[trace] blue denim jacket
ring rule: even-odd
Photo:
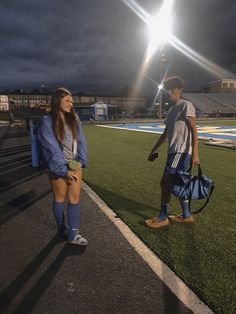
[[[39,126],[37,132],[37,137],[40,144],[41,152],[41,164],[42,168],[45,168],[53,172],[57,175],[64,177],[68,172],[67,164],[63,152],[63,147],[57,139],[54,133],[52,125],[52,117],[50,113],[42,118]],[[86,167],[88,162],[87,155],[87,143],[80,122],[78,122],[78,126],[77,131],[78,133],[77,152],[74,159],[78,161],[82,164],[82,167]]]

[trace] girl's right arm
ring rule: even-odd
[[[42,148],[42,153],[45,160],[47,164],[47,168],[51,171],[55,173],[56,175],[63,176],[63,177],[67,175],[68,171],[66,163],[63,152],[57,139],[53,131],[51,118],[47,116],[46,116],[42,118],[40,125],[38,129],[37,136]]]

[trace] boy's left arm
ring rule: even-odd
[[[187,119],[189,127],[191,131],[192,135],[192,141],[193,145],[192,154],[192,166],[198,165],[200,163],[198,151],[198,138],[196,126],[196,118],[194,117],[188,117]]]

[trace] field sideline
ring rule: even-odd
[[[117,214],[194,292],[216,313],[235,313],[236,305],[236,272],[235,225],[236,221],[235,214],[235,190],[236,181],[235,170],[236,152],[232,150],[205,146],[202,140],[199,145],[201,165],[204,173],[212,178],[215,182],[216,188],[211,201],[204,211],[195,217],[196,222],[192,225],[185,225],[172,223],[169,227],[158,230],[148,229],[144,224],[144,220],[155,215],[158,210],[160,195],[159,182],[163,171],[166,154],[166,146],[162,147],[158,160],[152,163],[147,161],[148,154],[159,135],[95,127],[95,125],[84,125],[84,129],[88,141],[89,155],[89,166],[84,172],[84,180]],[[178,212],[179,207],[177,200],[173,198],[171,202],[171,212]],[[193,209],[202,203],[193,202]],[[225,119],[222,124],[227,125]]]
[[[197,129],[198,137],[199,139],[212,140],[224,141],[227,140],[236,141],[236,128],[232,126],[210,126],[196,125]],[[132,124],[122,123],[124,124],[104,125],[99,125],[99,124],[96,126],[103,127],[119,129],[124,129],[126,130],[142,132],[158,134],[162,134],[166,126],[162,123],[130,123]]]

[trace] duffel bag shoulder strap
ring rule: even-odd
[[[209,195],[206,201],[202,207],[198,209],[193,212],[192,213],[190,209],[191,214],[195,214],[199,213],[205,208],[208,203],[210,199],[210,197],[214,190],[215,186],[216,185],[212,184],[210,190]],[[192,202],[189,202],[189,209],[190,207],[190,203]]]

